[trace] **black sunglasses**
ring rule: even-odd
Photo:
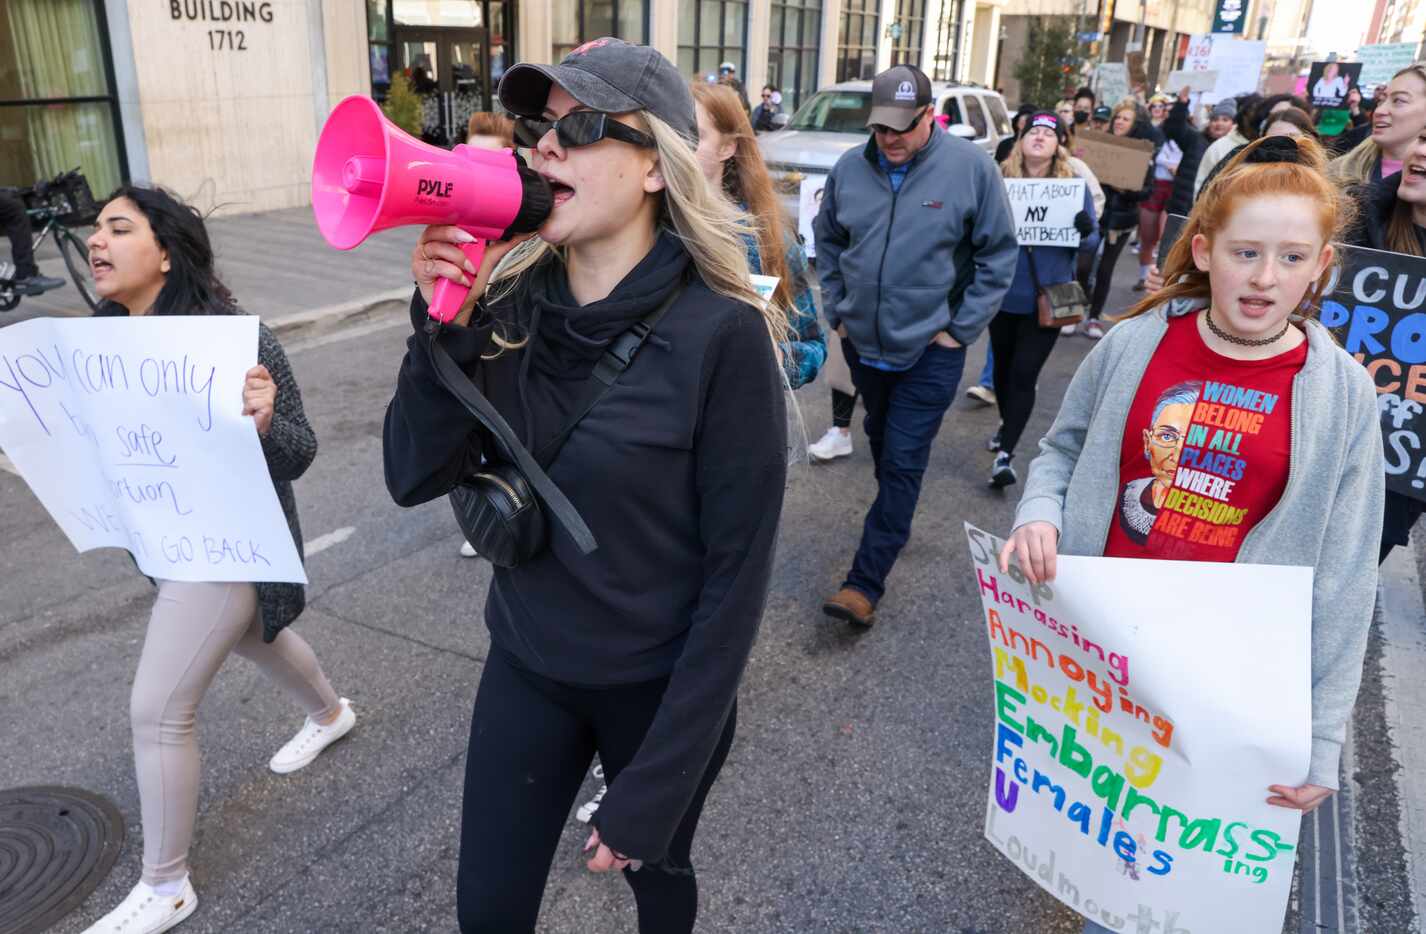
[[[551,129],[555,130],[560,145],[566,149],[588,146],[606,138],[617,140],[645,148],[656,148],[655,142],[649,135],[629,127],[615,119],[610,114],[597,111],[575,111],[553,121],[518,115],[514,121],[514,136],[519,145],[529,148],[536,148],[539,142]]]
[[[912,121],[905,129],[898,130],[882,124],[870,124],[869,129],[874,133],[885,135],[909,133],[916,129],[923,117],[926,115],[927,111],[923,109]]]

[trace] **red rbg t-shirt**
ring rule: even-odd
[[[1249,530],[1278,503],[1286,484],[1290,459],[1291,382],[1306,361],[1307,343],[1265,360],[1238,361],[1211,351],[1197,331],[1197,314],[1174,317],[1142,378],[1126,423],[1120,461],[1120,490],[1103,555],[1113,557],[1232,562]]]

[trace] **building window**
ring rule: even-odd
[[[879,11],[880,5],[879,0],[846,0],[843,7],[838,42],[836,76],[837,81],[873,78],[875,72],[877,43],[880,26]]]
[[[920,68],[925,20],[926,0],[897,0],[895,20],[893,26],[894,34],[891,64],[909,64]]]
[[[747,0],[679,0],[679,17],[678,67],[685,74],[693,76],[716,76],[720,65],[725,62],[733,64],[739,81],[746,78],[746,57],[748,6]]]
[[[118,113],[101,2],[97,0],[10,0],[0,4],[0,178],[8,185],[27,186],[79,166],[95,194],[102,198],[119,186],[128,173],[118,123]]]
[[[940,18],[937,24],[935,47],[931,64],[931,76],[933,80],[944,81],[957,81],[959,59],[958,54],[960,36],[961,16],[964,9],[963,0],[945,0]]]
[[[391,77],[391,48],[390,25],[387,6],[388,0],[366,0],[367,27],[370,75],[374,98],[384,100],[389,89]]]
[[[649,7],[648,0],[554,0],[552,7],[552,33],[554,60],[558,61],[587,40],[608,36],[623,39],[631,43],[646,44],[648,40],[648,25]]]
[[[786,113],[794,113],[808,95],[816,89],[819,64],[819,54],[823,4],[822,0],[773,0],[771,5],[770,42],[768,64],[768,83],[776,86],[783,96],[782,106]],[[747,89],[752,93],[761,89]]]

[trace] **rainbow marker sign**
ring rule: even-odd
[[[985,833],[991,844],[1052,896],[1111,930],[1160,934],[1253,934],[1282,930],[1301,822],[1299,812],[1267,805],[1268,785],[1304,783],[1311,747],[1310,656],[1312,570],[1308,568],[1060,556],[1056,581],[1031,586],[1015,564],[1003,574],[996,563],[1002,540],[966,524],[992,662],[995,725]]]

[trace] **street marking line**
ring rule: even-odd
[[[342,326],[333,332],[305,339],[295,340],[284,348],[289,356],[335,343],[366,336],[409,323],[409,318],[403,309],[399,316],[394,316],[389,320],[379,320],[358,325]]]
[[[311,540],[304,548],[305,556],[309,557],[345,541],[355,533],[355,527],[344,527]]]

